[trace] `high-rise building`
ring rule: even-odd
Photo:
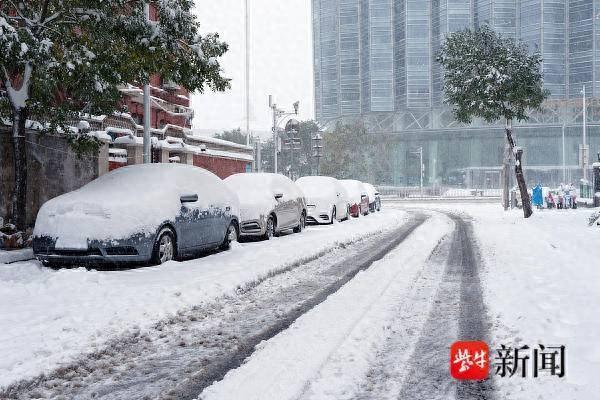
[[[363,120],[370,133],[379,135],[393,150],[395,167],[388,175],[377,178],[385,183],[401,185],[417,182],[419,173],[413,156],[415,148],[424,148],[426,183],[489,187],[498,187],[504,142],[503,121],[494,126],[477,121],[467,126],[456,123],[451,108],[444,104],[443,72],[435,57],[448,34],[463,29],[489,25],[503,36],[520,40],[532,51],[539,51],[543,58],[544,85],[552,94],[541,111],[532,112],[530,120],[515,125],[515,133],[520,145],[525,148],[528,181],[550,185],[562,182],[574,182],[581,178],[580,156],[583,128],[582,90],[585,85],[587,97],[587,133],[592,162],[600,150],[600,0],[313,0],[314,64],[316,117],[319,122],[331,125],[337,121]]]

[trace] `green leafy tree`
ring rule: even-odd
[[[367,146],[367,132],[362,122],[359,121],[349,124],[338,122],[333,130],[325,132],[323,139],[323,156],[321,170],[323,174],[335,177],[339,179],[351,179],[368,180],[369,170],[369,166],[371,165],[370,154],[371,147]]]
[[[454,112],[458,121],[470,124],[473,118],[481,118],[487,122],[492,123],[502,118],[506,120],[506,135],[507,143],[516,158],[515,173],[522,200],[525,219],[533,214],[523,173],[522,158],[523,152],[521,148],[517,147],[512,132],[512,120],[522,121],[528,119],[527,112],[532,109],[539,109],[549,94],[543,87],[543,78],[541,72],[542,59],[539,53],[529,54],[525,45],[512,39],[503,38],[486,25],[476,30],[466,30],[450,34],[443,45],[437,58],[444,68],[446,102],[454,106]]]
[[[218,133],[214,135],[215,138],[232,142],[244,145],[246,144],[246,135],[241,132],[241,128],[236,128],[238,129],[222,131],[222,133]]]
[[[82,112],[90,114],[105,114],[114,111],[120,98],[119,87],[128,83],[143,84],[148,82],[151,75],[157,74],[192,91],[203,92],[207,87],[220,92],[229,87],[229,80],[223,77],[218,59],[227,51],[227,45],[221,42],[217,34],[199,35],[199,22],[193,14],[194,0],[155,0],[151,3],[156,9],[158,22],[147,21],[144,0],[18,0],[20,1],[0,1],[0,117],[12,122],[12,144],[15,174],[12,204],[12,220],[20,230],[25,228],[27,181],[27,169],[25,129],[27,121],[37,121],[45,132],[66,136],[77,151],[97,151],[99,143],[93,138],[79,134],[67,125],[81,118]]]

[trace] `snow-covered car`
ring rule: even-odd
[[[326,224],[331,224],[336,220],[343,221],[349,218],[348,202],[346,198],[346,192],[344,188],[337,179],[331,177],[321,176],[308,176],[297,179],[296,183],[302,190],[306,199],[307,213],[307,222],[311,223]]]
[[[359,217],[361,214],[366,216],[369,212],[369,200],[368,195],[362,182],[355,180],[340,180],[339,182],[341,183],[347,192],[350,216],[355,217]]]
[[[380,211],[381,209],[381,203],[380,194],[374,186],[368,183],[363,183],[369,199],[369,211],[371,212]]]
[[[284,175],[268,173],[239,173],[225,179],[225,183],[238,196],[240,203],[240,235],[244,237],[253,236],[268,239],[286,230],[292,229],[297,233],[301,232],[305,227],[307,211],[304,195],[298,186]]]
[[[72,192],[60,196],[45,203],[39,211],[34,231],[33,248],[36,257],[45,265],[88,264],[163,263],[172,259],[195,255],[199,252],[218,248],[227,249],[232,241],[236,240],[239,231],[238,204],[237,197],[216,175],[197,167],[178,164],[146,164],[120,168],[103,176]]]

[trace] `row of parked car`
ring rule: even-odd
[[[267,240],[287,230],[300,233],[307,223],[329,224],[381,210],[381,202],[378,191],[371,185],[354,180],[343,180],[322,176],[303,177],[294,182],[282,175],[265,173],[237,174],[222,180],[212,173],[197,167],[178,164],[146,164],[120,168],[95,180],[79,189],[48,201],[39,211],[34,231],[33,248],[35,255],[44,265],[55,266],[102,264],[160,264],[170,260],[190,257],[204,251],[220,248],[225,250],[240,237],[260,237]]]

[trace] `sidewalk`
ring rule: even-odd
[[[34,257],[32,248],[27,248],[23,249],[7,251],[5,250],[0,250],[0,264],[8,264],[21,261],[25,261],[33,259]]]

